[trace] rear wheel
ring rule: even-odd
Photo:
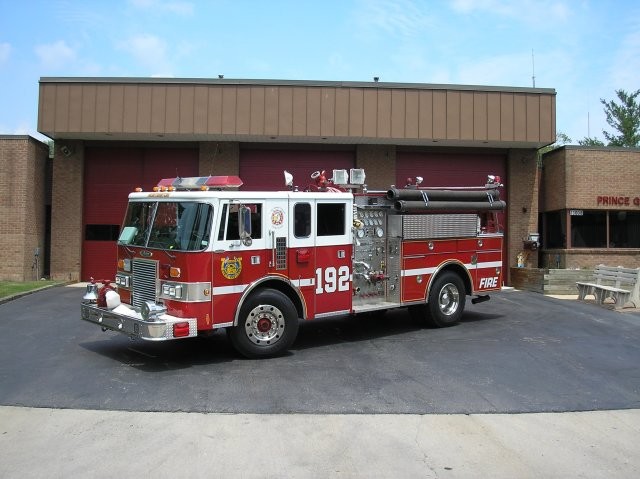
[[[446,327],[456,324],[461,318],[465,305],[466,297],[466,293],[463,282],[459,275],[450,271],[445,272],[438,276],[432,286],[429,295],[429,300],[427,305],[429,313],[429,320],[435,327]]]
[[[454,325],[459,321],[464,309],[466,297],[466,293],[463,282],[458,274],[451,272],[445,272],[437,276],[431,287],[427,304],[415,305],[409,307],[409,312],[413,321],[421,321],[435,327],[446,327]]]
[[[271,289],[264,289],[253,294],[245,301],[241,309],[237,326],[229,329],[229,337],[235,349],[241,354],[249,358],[257,358],[275,356],[287,350],[293,343],[297,335],[299,323],[296,308],[288,297],[279,291]]]

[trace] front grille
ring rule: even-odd
[[[134,259],[132,266],[132,306],[139,307],[146,301],[156,301],[157,297],[157,293],[158,261]]]

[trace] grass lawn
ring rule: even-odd
[[[0,299],[17,294],[36,290],[51,285],[59,284],[59,281],[40,280],[42,281],[17,282],[9,281],[0,281]]]

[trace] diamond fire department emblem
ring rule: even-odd
[[[242,258],[235,257],[232,259],[228,258],[221,258],[221,270],[222,274],[225,278],[230,280],[235,279],[240,275],[242,268]]]

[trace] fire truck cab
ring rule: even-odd
[[[367,191],[362,170],[334,170],[331,180],[322,172],[313,173],[311,183],[303,192],[292,186],[292,178],[287,179],[290,190],[278,192],[239,191],[241,180],[236,177],[216,177],[163,179],[152,192],[137,191],[129,195],[129,204],[118,242],[118,261],[115,281],[91,280],[81,306],[82,319],[108,330],[118,331],[135,338],[158,341],[192,337],[226,327],[231,343],[246,357],[269,357],[289,349],[297,334],[300,320],[408,307],[411,314],[440,327],[455,324],[461,317],[467,295],[475,295],[474,302],[488,299],[487,293],[502,287],[502,234],[497,215],[506,206],[499,198],[500,179],[491,177],[486,185],[473,189],[422,188],[418,177],[403,188],[392,187],[387,191]]]

